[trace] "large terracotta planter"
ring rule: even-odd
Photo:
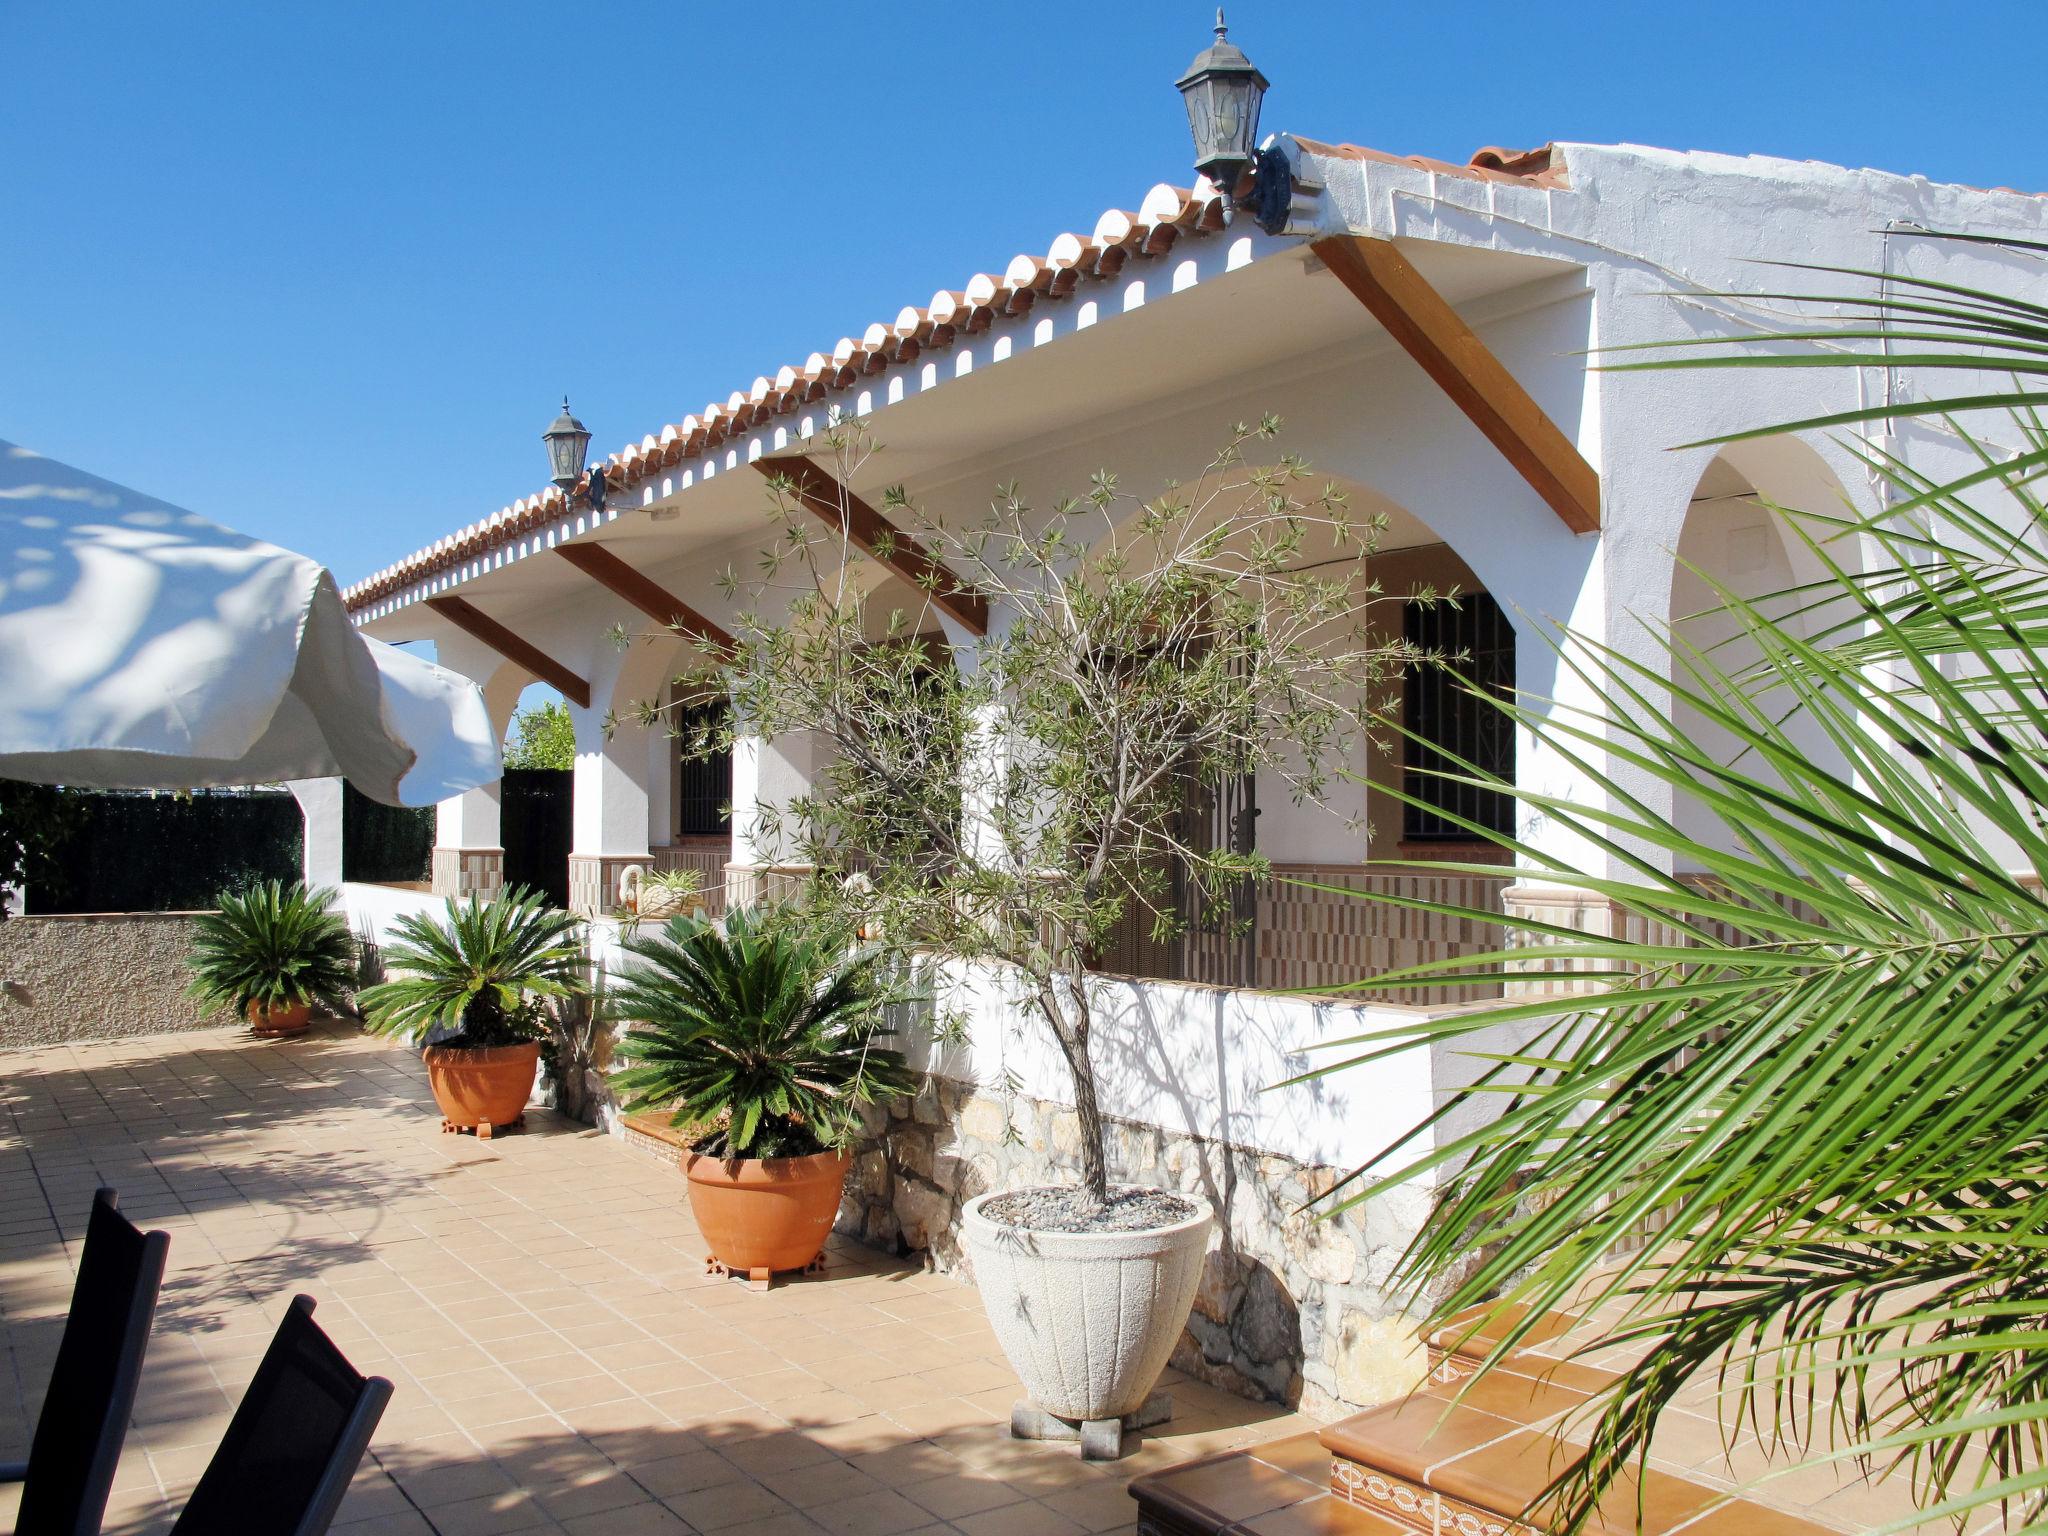
[[[444,1132],[472,1130],[481,1138],[489,1138],[498,1126],[524,1126],[524,1111],[537,1077],[540,1048],[538,1041],[483,1048],[427,1047],[422,1052],[433,1094],[444,1115]]]
[[[789,1158],[727,1160],[686,1151],[679,1160],[688,1181],[690,1207],[709,1249],[706,1264],[713,1273],[744,1273],[756,1287],[766,1287],[773,1272],[811,1268],[820,1258],[836,1217],[852,1156],[842,1151]]]
[[[963,1209],[962,1233],[988,1317],[1006,1355],[1039,1411],[1075,1426],[1102,1426],[1114,1445],[1117,1421],[1132,1419],[1145,1407],[1189,1316],[1201,1276],[1213,1211],[1205,1201],[1182,1193],[1197,1209],[1195,1214],[1169,1226],[1138,1232],[1074,1233],[1035,1231],[995,1222],[979,1209],[1000,1192],[974,1198]],[[1091,1437],[1082,1433],[1083,1455],[1093,1455]]]
[[[262,1038],[284,1038],[304,1034],[310,1027],[310,1003],[302,1002],[282,1007],[270,1007],[254,1002],[249,1005],[246,1016],[253,1032]]]

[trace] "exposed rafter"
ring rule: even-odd
[[[1312,250],[1477,427],[1574,533],[1597,532],[1601,525],[1599,476],[1568,438],[1457,313],[1390,240],[1342,234],[1313,241]]]
[[[427,605],[460,629],[562,693],[564,697],[584,709],[590,707],[590,687],[585,680],[459,596],[439,595],[426,598]]]
[[[553,552],[636,608],[667,627],[684,634],[699,645],[728,656],[737,648],[733,638],[727,631],[627,563],[604,544],[596,543],[558,544]]]
[[[843,517],[854,539],[913,586],[930,592],[934,604],[978,637],[988,634],[988,606],[986,598],[933,559],[925,549],[808,458],[755,459],[754,466],[770,479],[786,476],[798,501],[835,528]]]

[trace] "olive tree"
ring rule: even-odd
[[[940,519],[897,489],[883,494],[880,535],[849,496],[777,476],[769,482],[773,535],[754,571],[726,577],[741,613],[718,676],[677,679],[682,698],[723,687],[733,702],[724,724],[689,726],[685,752],[726,751],[741,733],[767,741],[808,732],[819,764],[807,791],[779,806],[749,807],[756,841],[817,872],[796,897],[904,952],[943,955],[1001,977],[1050,1034],[1071,1073],[1085,1187],[1099,1203],[1108,1197],[1095,1042],[1102,1019],[1090,980],[1114,931],[1135,919],[1166,941],[1196,924],[1242,923],[1243,892],[1270,872],[1248,839],[1206,836],[1208,800],[1232,777],[1261,773],[1298,801],[1321,802],[1335,775],[1358,768],[1384,690],[1410,656],[1402,641],[1376,638],[1366,620],[1377,594],[1366,565],[1386,519],[1354,513],[1335,486],[1314,486],[1307,464],[1276,449],[1277,420],[1237,428],[1198,479],[1140,499],[1103,471],[1081,493],[1039,509],[1016,484],[999,487],[981,514]],[[806,447],[831,459],[838,487],[851,483],[877,449],[858,424],[840,424]],[[975,594],[987,605],[986,636],[941,621],[947,592]],[[901,554],[926,568],[907,586],[884,562]]]

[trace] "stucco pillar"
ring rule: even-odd
[[[504,881],[504,853],[501,830],[501,784],[497,781],[438,802],[435,841],[431,857],[431,886],[436,897],[477,897],[488,902],[502,892]],[[527,674],[464,634],[437,641],[437,663],[480,682],[493,730],[501,742],[510,726],[521,693],[529,680]]]
[[[495,782],[441,802],[437,805],[435,846],[432,851],[431,879],[434,895],[443,897],[476,895],[487,901],[497,896],[504,884],[504,850],[501,842],[501,783]]]
[[[289,781],[288,786],[299,804],[304,821],[302,853],[302,880],[309,889],[339,888],[344,879],[344,806],[343,779],[336,777]]]
[[[803,860],[798,841],[802,829],[787,821],[778,829],[775,817],[811,791],[826,748],[815,732],[794,732],[766,741],[757,736],[741,734],[734,743],[732,768],[733,856],[725,871],[727,908],[777,895],[812,873],[815,866]]]
[[[656,731],[621,716],[607,734],[604,710],[570,707],[576,738],[573,821],[568,884],[571,910],[586,917],[609,914],[616,904],[618,875],[631,864],[650,865],[649,824],[650,739]]]

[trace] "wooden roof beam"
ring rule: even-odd
[[[915,539],[895,528],[889,521],[808,458],[754,459],[754,467],[770,479],[786,476],[798,501],[832,526],[839,527],[843,515],[854,539],[913,586],[929,593],[934,604],[978,637],[988,633],[988,604],[985,597],[935,560]]]
[[[459,596],[439,595],[426,598],[427,605],[458,628],[562,693],[564,697],[582,708],[590,708],[591,693],[588,682]]]
[[[1448,303],[1391,241],[1367,236],[1339,235],[1314,240],[1311,249],[1486,437],[1574,533],[1596,533],[1601,526],[1599,477],[1572,442]]]
[[[738,649],[731,634],[623,560],[604,544],[592,542],[557,545],[553,552],[646,615],[723,657],[729,657]]]

